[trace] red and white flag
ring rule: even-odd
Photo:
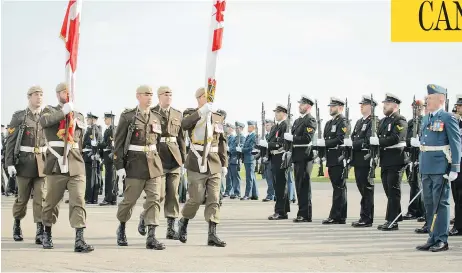
[[[66,50],[65,67],[66,81],[68,88],[68,102],[74,102],[75,86],[75,77],[77,66],[78,47],[79,43],[80,25],[80,21],[82,5],[82,0],[69,0],[69,1],[63,23],[61,28],[60,37],[64,41]],[[73,142],[73,137],[74,127],[72,113],[69,113],[67,119],[69,123],[69,134],[68,141]],[[65,131],[65,119],[60,124],[58,135],[61,139],[64,139]]]
[[[207,51],[206,75],[207,97],[207,102],[213,102],[215,97],[216,81],[215,77],[216,67],[218,56],[218,52],[222,46],[223,33],[224,27],[224,14],[226,6],[226,0],[214,0],[213,5],[211,16],[211,23],[209,31],[209,41]]]

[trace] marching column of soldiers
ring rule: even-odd
[[[291,105],[278,104],[274,110],[274,121],[262,115],[262,133],[258,137],[257,121],[247,121],[248,135],[243,135],[244,123],[225,123],[226,111],[214,111],[212,104],[207,102],[206,90],[200,87],[196,92],[197,107],[180,111],[171,107],[173,91],[165,85],[157,90],[158,104],[151,108],[154,92],[150,86],[142,85],[136,89],[137,107],[124,110],[116,127],[114,114],[108,112],[104,114],[106,129],[103,134],[96,115],[88,112],[86,128],[83,115],[68,100],[67,84],[61,83],[56,88],[57,106],[42,107],[43,89],[39,86],[32,86],[27,92],[28,108],[15,112],[5,132],[2,124],[2,193],[6,195],[18,191],[13,208],[13,240],[23,241],[21,221],[26,215],[28,200],[33,199],[32,214],[37,227],[35,242],[45,249],[53,249],[52,226],[56,223],[65,190],[69,192],[69,223],[76,230],[74,251],[79,252],[92,252],[94,247],[86,243],[83,235],[86,227],[86,204],[96,204],[104,187],[104,199],[99,205],[116,205],[120,183],[123,187],[116,217],[119,222],[116,239],[118,246],[127,246],[126,225],[132,215],[133,209],[143,190],[146,195],[137,231],[146,238],[146,249],[164,250],[165,246],[156,236],[162,201],[167,222],[166,238],[186,243],[188,224],[195,217],[200,205],[205,204],[204,218],[208,225],[207,245],[223,247],[227,244],[217,236],[217,226],[220,222],[221,199],[259,200],[255,172],[260,172],[266,180],[267,192],[263,202],[275,201],[274,210],[267,220],[287,220],[290,212],[290,182],[293,178],[299,208],[293,223],[313,222],[311,176],[314,164],[320,164],[319,176],[324,175],[324,162],[332,187],[332,203],[329,215],[321,224],[347,224],[347,182],[349,170],[353,167],[357,187],[361,196],[359,218],[350,225],[356,228],[372,227],[374,220],[374,181],[376,168],[380,166],[380,177],[387,199],[385,222],[377,227],[381,231],[399,230],[398,223],[404,220],[417,220],[425,224],[414,232],[430,234],[425,244],[417,246],[417,250],[438,252],[449,249],[448,236],[462,235],[462,176],[460,172],[462,119],[462,96],[458,96],[452,114],[443,108],[448,102],[446,89],[438,85],[428,84],[425,102],[413,99],[413,118],[408,121],[400,114],[401,98],[388,92],[382,102],[384,118],[379,120],[375,112],[378,102],[371,96],[363,96],[360,105],[361,118],[351,127],[347,101],[332,96],[328,105],[331,117],[322,129],[317,101],[305,95],[301,96],[298,109],[300,116],[292,123]],[[410,187],[409,205],[405,214],[401,209],[401,183],[405,173]],[[245,192],[241,194],[241,166],[244,162],[246,180]],[[455,218],[450,220],[449,196],[452,188]],[[179,204],[181,200],[186,202],[180,212]],[[65,132],[68,127],[73,127],[72,133]],[[178,229],[174,225],[179,216]],[[256,168],[256,162],[261,163],[261,168]]]

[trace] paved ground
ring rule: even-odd
[[[354,184],[349,184],[349,194],[348,221],[347,225],[327,226],[321,225],[321,220],[327,216],[330,209],[331,187],[329,183],[313,183],[314,223],[293,224],[290,220],[271,222],[265,219],[272,211],[273,203],[263,203],[259,201],[242,201],[226,199],[222,210],[222,223],[218,229],[219,234],[229,245],[225,248],[206,247],[207,225],[202,218],[203,206],[197,218],[190,223],[188,244],[162,239],[168,248],[163,251],[145,250],[145,238],[138,234],[136,228],[139,214],[142,208],[140,200],[134,210],[134,215],[127,227],[129,247],[117,247],[115,233],[118,224],[115,216],[116,207],[88,206],[88,227],[85,234],[87,241],[95,246],[96,250],[90,254],[78,254],[73,252],[74,231],[68,226],[68,207],[63,203],[60,214],[61,218],[53,230],[54,250],[44,250],[33,242],[35,227],[32,223],[31,209],[23,222],[23,233],[25,238],[24,242],[14,242],[11,235],[12,229],[11,209],[14,199],[2,196],[2,250],[1,254],[2,271],[263,271],[401,271],[460,271],[462,263],[462,237],[450,238],[450,251],[441,253],[421,252],[414,250],[415,246],[426,241],[426,235],[413,234],[413,230],[422,224],[412,221],[407,221],[400,224],[400,230],[386,233],[376,230],[376,224],[382,224],[385,212],[386,200],[381,184],[376,186],[376,222],[372,228],[362,229],[355,229],[350,226],[351,221],[357,220],[359,212],[359,194]],[[409,190],[406,184],[403,190],[403,209],[407,205]],[[164,220],[157,234],[160,239],[164,237],[166,224]],[[294,216],[296,212],[296,205],[292,204],[290,216]],[[267,191],[263,180],[260,184],[260,192]]]

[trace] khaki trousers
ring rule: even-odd
[[[182,212],[183,217],[190,219],[194,218],[205,197],[205,193],[207,192],[206,203],[205,205],[204,216],[206,222],[212,221],[218,224],[220,219],[220,215],[219,196],[221,180],[221,173],[211,174],[204,174],[187,170],[188,184],[188,188],[189,198],[183,207]]]
[[[57,207],[59,203],[63,198],[65,190],[67,189],[69,193],[69,220],[72,228],[82,228],[86,227],[86,217],[85,202],[84,198],[86,187],[85,175],[68,176],[64,175],[48,175],[46,185],[47,192],[45,196],[45,200],[42,213],[42,218],[44,226],[51,226],[56,222],[53,222],[53,212]]]
[[[119,203],[117,214],[117,217],[120,222],[127,222],[131,217],[133,209],[143,190],[146,192],[146,200],[143,206],[144,210],[144,216],[145,225],[152,225],[159,226],[160,202],[162,187],[161,176],[147,180],[130,178],[126,178],[126,187],[124,193],[124,197],[123,201]]]
[[[18,175],[17,179],[18,191],[18,195],[13,206],[12,210],[14,219],[23,219],[26,215],[28,202],[30,198],[33,189],[34,196],[33,197],[32,209],[33,213],[34,223],[42,222],[42,207],[45,178],[37,177],[36,178],[20,177]]]

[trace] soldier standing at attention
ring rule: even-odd
[[[209,223],[208,236],[208,246],[226,247],[226,243],[219,238],[216,233],[216,227],[220,220],[220,212],[219,197],[221,178],[222,173],[227,174],[227,144],[224,136],[223,123],[223,116],[216,113],[212,112],[212,104],[207,102],[207,94],[205,88],[199,88],[195,94],[199,108],[189,108],[184,111],[184,117],[182,122],[182,126],[187,132],[191,141],[190,148],[185,164],[187,171],[189,186],[188,190],[189,198],[181,211],[183,216],[179,222],[179,240],[185,244],[187,240],[187,228],[189,220],[194,218],[198,210],[204,199],[206,200],[204,213],[205,221]],[[202,157],[206,156],[206,165],[202,167]],[[204,140],[207,139],[207,146],[204,147]],[[211,117],[211,121],[207,119]]]
[[[387,209],[385,218],[386,220],[384,224],[378,226],[378,230],[389,231],[398,230],[398,221],[403,220],[400,216],[397,221],[390,226],[390,225],[401,212],[401,183],[403,174],[407,161],[406,155],[403,149],[406,147],[407,123],[406,118],[399,114],[399,107],[401,100],[395,95],[387,93],[384,101],[383,112],[385,116],[379,123],[377,131],[377,137],[370,137],[369,141],[370,145],[380,146],[380,156],[381,178],[385,193],[388,200],[387,205]]]
[[[276,203],[274,209],[274,213],[268,217],[268,220],[279,220],[288,219],[288,212],[290,212],[290,206],[286,188],[287,182],[286,177],[286,169],[282,169],[282,157],[285,151],[283,150],[284,146],[284,134],[287,128],[287,107],[277,103],[276,109],[274,110],[275,114],[276,124],[272,127],[267,140],[260,140],[259,146],[269,149],[269,159],[271,163],[276,199]]]
[[[460,171],[461,149],[461,137],[459,127],[459,122],[454,114],[444,111],[443,106],[445,102],[447,93],[446,89],[437,85],[431,84],[427,86],[428,95],[427,100],[427,109],[430,113],[423,118],[422,129],[422,135],[420,141],[416,138],[411,139],[411,145],[415,147],[420,146],[421,153],[419,163],[422,176],[422,182],[426,217],[429,226],[433,226],[433,230],[430,230],[429,237],[425,245],[417,246],[417,250],[437,252],[448,250],[448,237],[450,217],[449,199],[450,189],[449,183],[456,180]],[[433,218],[436,213],[436,219]],[[433,225],[430,221],[434,221]]]
[[[454,203],[454,220],[452,229],[449,232],[449,236],[462,236],[462,175],[460,172],[457,179],[451,182],[451,186]],[[455,105],[456,109],[456,117],[459,125],[459,129],[462,133],[462,117],[461,119],[462,111],[462,95],[458,95],[457,100]]]
[[[133,208],[144,189],[146,195],[146,200],[143,206],[144,210],[144,222],[148,227],[148,235],[146,241],[146,248],[149,249],[161,250],[165,249],[165,245],[157,240],[155,234],[155,229],[159,225],[160,201],[162,194],[162,181],[163,167],[157,146],[160,141],[162,130],[162,114],[156,111],[150,109],[153,92],[151,86],[143,85],[136,89],[136,97],[140,104],[136,108],[125,110],[120,116],[115,138],[115,146],[114,161],[117,172],[117,176],[122,179],[126,177],[126,187],[123,201],[119,203],[117,217],[120,222],[117,232],[117,242],[119,246],[128,246],[125,229],[126,223],[131,217]]]
[[[243,136],[242,131],[244,127],[244,124],[240,122],[235,122],[235,127],[236,135],[233,140],[233,142],[228,143],[229,147],[229,167],[230,177],[234,193],[230,197],[230,199],[240,198],[241,176],[240,177],[241,163],[241,152],[238,152],[238,148],[241,148],[245,141],[245,137]]]
[[[13,216],[14,220],[13,233],[13,239],[16,241],[23,241],[23,237],[20,222],[26,215],[28,202],[31,196],[32,188],[34,193],[33,202],[33,214],[34,222],[37,226],[35,241],[36,244],[42,244],[42,236],[44,231],[44,227],[42,221],[42,200],[44,195],[43,190],[45,182],[45,176],[43,169],[45,158],[46,145],[42,127],[39,122],[40,120],[43,92],[42,88],[38,86],[33,86],[27,91],[28,103],[28,109],[15,112],[9,125],[10,134],[7,140],[5,162],[10,177],[17,176],[18,191],[18,195],[13,205]]]
[[[324,139],[317,139],[317,146],[326,148],[326,164],[333,189],[332,206],[328,219],[322,221],[322,224],[345,224],[347,216],[347,193],[346,180],[343,174],[345,166],[343,161],[338,159],[342,156],[342,152],[340,146],[344,144],[344,139],[347,128],[346,125],[347,123],[345,118],[342,114],[345,103],[342,99],[331,97],[329,106],[332,119],[327,122],[324,129]]]
[[[235,191],[233,185],[232,177],[231,173],[230,147],[235,144],[233,144],[236,138],[235,127],[235,125],[228,123],[226,126],[227,134],[228,154],[228,167],[229,171],[226,176],[226,186],[225,191],[223,195],[223,197],[229,197],[230,195],[234,195]]]
[[[311,114],[311,109],[314,104],[313,100],[304,95],[303,95],[299,101],[299,112],[301,116],[295,120],[290,133],[284,133],[284,139],[288,141],[292,142],[292,160],[294,167],[295,184],[299,210],[298,209],[297,216],[292,222],[312,222],[312,208],[311,197],[312,197],[310,176],[313,163],[312,141],[316,128],[316,119]]]
[[[100,166],[100,155],[98,147],[102,141],[102,137],[99,126],[96,124],[98,117],[91,113],[87,113],[87,123],[88,127],[83,138],[83,156],[85,164],[86,178],[86,191],[85,196],[86,204],[98,204],[99,181],[98,183],[99,176]],[[92,179],[93,171],[97,172],[96,179]],[[92,169],[96,167],[95,171]],[[92,165],[96,164],[96,166]]]
[[[256,121],[247,121],[248,129],[248,134],[246,137],[242,148],[237,146],[236,150],[243,154],[244,159],[244,163],[246,174],[246,184],[245,195],[240,200],[258,200],[258,190],[256,182],[255,169],[255,163],[256,165],[254,152],[256,141],[256,135],[255,131]]]
[[[185,157],[186,152],[186,148],[184,136],[184,132],[181,127],[182,113],[171,106],[172,100],[172,90],[166,86],[162,86],[157,91],[159,102],[152,110],[157,113],[161,113],[161,126],[162,132],[158,147],[163,169],[162,182],[162,193],[160,203],[165,199],[164,210],[164,215],[167,219],[168,224],[166,238],[173,239],[178,236],[175,230],[175,220],[178,216],[179,212],[179,197],[178,193],[181,171]],[[140,216],[140,220],[138,228],[139,233],[144,236],[146,233],[144,222],[144,216],[147,210],[143,210]]]
[[[119,181],[113,181],[117,178],[114,175],[114,166],[113,155],[114,141],[113,137],[116,129],[112,124],[115,117],[115,115],[110,112],[106,112],[104,115],[104,122],[107,127],[105,131],[103,136],[103,140],[100,144],[100,148],[102,149],[102,153],[104,162],[105,172],[105,196],[103,201],[99,204],[100,206],[111,205],[117,205],[117,192],[114,192],[114,183],[117,183]]]
[[[90,252],[94,250],[93,246],[86,244],[83,235],[83,231],[86,226],[86,214],[84,197],[85,191],[85,173],[84,164],[81,151],[83,142],[84,118],[82,114],[73,110],[73,102],[66,102],[68,97],[68,89],[66,83],[59,83],[56,88],[57,98],[59,102],[59,106],[49,106],[45,107],[40,118],[40,122],[47,140],[47,147],[46,160],[44,172],[47,176],[45,201],[43,207],[42,214],[42,218],[45,229],[43,237],[43,249],[53,249],[52,234],[52,226],[56,221],[56,215],[53,214],[57,206],[62,199],[66,189],[68,189],[69,195],[69,218],[71,227],[76,229],[76,234],[74,252]],[[73,135],[69,135],[67,146],[67,157],[64,165],[63,158],[65,132],[60,131],[60,123],[67,118],[66,115],[72,113],[73,120],[69,122],[69,127],[74,126],[74,131]]]
[[[267,184],[267,193],[266,198],[261,201],[265,202],[274,201],[275,197],[274,182],[274,178],[272,172],[270,161],[268,159],[268,155],[267,148],[263,147],[261,147],[258,143],[258,146],[261,150],[261,157],[263,166],[264,176],[266,180]],[[265,119],[265,128],[266,134],[264,139],[268,142],[268,137],[272,127],[274,126],[274,121],[269,119]]]
[[[372,101],[370,96],[363,96],[360,103],[361,107],[361,112],[362,118],[357,121],[352,133],[351,139],[345,139],[344,141],[346,146],[348,141],[352,141],[352,150],[353,154],[351,164],[354,168],[356,184],[361,195],[360,207],[360,216],[359,220],[352,223],[352,227],[371,227],[373,223],[374,213],[374,179],[369,177],[371,169],[371,161],[364,158],[369,152],[369,148],[368,141],[372,134],[372,106],[376,107],[378,103],[374,100]]]

